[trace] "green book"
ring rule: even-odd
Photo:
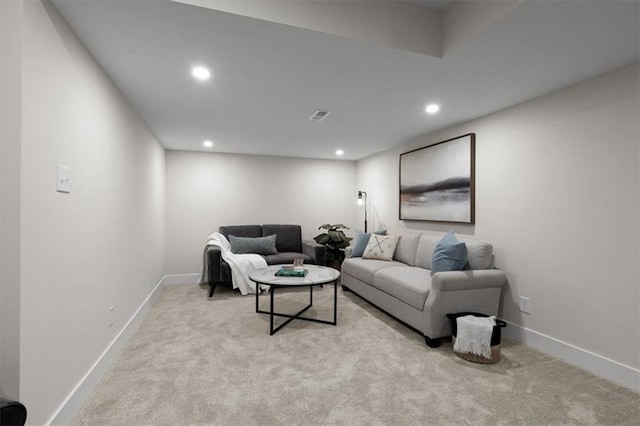
[[[297,270],[283,267],[275,273],[275,276],[279,276],[298,277],[304,277],[307,275],[308,271],[307,269]]]

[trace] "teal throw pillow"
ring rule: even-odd
[[[449,271],[457,271],[463,269],[467,262],[467,257],[468,257],[466,244],[463,242],[459,242],[452,231],[445,234],[445,235],[437,245],[432,256],[431,267],[431,273],[432,275],[438,272]]]
[[[230,248],[232,253],[237,254],[259,254],[264,255],[277,254],[276,245],[276,234],[275,234],[264,237],[258,237],[254,238],[248,237],[238,237],[231,235],[229,235]]]
[[[371,235],[370,233],[365,233],[360,231],[356,231],[356,234],[352,241],[352,249],[350,257],[362,257],[363,254]]]

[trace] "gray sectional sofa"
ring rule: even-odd
[[[429,347],[438,347],[441,343],[441,338],[451,336],[451,325],[446,316],[448,313],[475,312],[497,316],[501,297],[501,291],[506,281],[505,273],[493,268],[493,248],[491,244],[478,240],[458,236],[467,246],[468,262],[464,270],[441,272],[431,275],[431,259],[436,246],[444,234],[440,233],[405,230],[395,230],[387,234],[400,236],[392,261],[349,257],[344,260],[341,269],[341,282],[344,289],[352,291],[379,308],[422,333]]]

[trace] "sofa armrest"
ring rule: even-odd
[[[302,239],[302,248],[303,254],[307,255],[313,259],[316,265],[326,265],[326,247],[317,243],[312,240],[306,240]]]
[[[434,274],[432,278],[431,289],[437,291],[458,291],[474,289],[495,288],[502,288],[506,282],[506,276],[504,272],[496,269],[489,269],[487,270],[471,270],[455,271],[439,272]]]
[[[222,281],[221,262],[222,262],[221,251],[219,247],[211,246],[207,250],[207,256],[206,254],[207,268],[208,273],[207,275],[208,283],[213,283]]]
[[[506,277],[503,271],[492,269],[486,270],[471,270],[440,272],[434,274],[432,278],[431,289],[425,303],[424,311],[425,315],[425,323],[423,333],[431,339],[437,339],[451,334],[451,325],[446,316],[448,313],[469,312],[476,312],[488,315],[498,315],[502,288],[506,282]]]

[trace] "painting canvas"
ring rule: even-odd
[[[474,163],[475,159],[475,134],[472,133],[419,149],[404,153],[400,155],[400,192],[399,215],[400,220],[415,220],[462,223],[474,223],[475,195]]]

